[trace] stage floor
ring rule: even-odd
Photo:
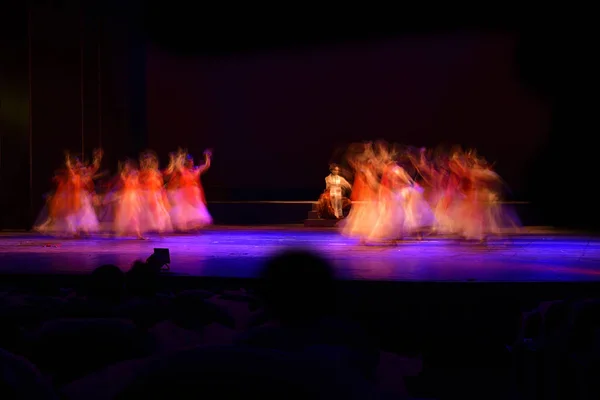
[[[332,261],[339,278],[354,280],[417,281],[462,281],[523,282],[600,281],[600,238],[530,228],[525,234],[489,241],[487,245],[465,243],[452,238],[430,237],[422,241],[404,241],[395,246],[364,246],[354,240],[342,237],[333,229],[313,229],[301,227],[213,227],[198,234],[172,235],[162,238],[152,236],[146,241],[131,239],[113,239],[107,236],[100,236],[84,239],[60,239],[25,233],[4,233],[0,235],[0,274],[86,274],[102,264],[115,264],[126,270],[134,260],[147,258],[155,248],[169,248],[171,256],[171,271],[173,275],[230,278],[252,278],[256,276],[266,258],[276,252],[289,247],[307,248],[319,252]]]

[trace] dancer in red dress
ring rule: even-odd
[[[193,158],[184,152],[180,151],[177,155],[172,157],[170,165],[167,170],[167,174],[171,176],[170,183],[170,192],[172,205],[171,212],[171,221],[175,229],[182,231],[189,231],[199,229],[212,223],[212,219],[206,206],[206,202],[202,185],[201,186],[200,176],[210,168],[212,154],[210,150],[204,151],[205,161],[203,165],[195,166]]]
[[[393,242],[404,237],[404,228],[406,216],[404,204],[404,189],[411,184],[411,179],[403,168],[390,158],[383,167],[379,188],[378,205],[378,219],[369,236],[369,240],[374,241],[389,241]]]
[[[348,161],[349,165],[354,169],[354,178],[351,195],[352,207],[349,214],[346,218],[340,225],[342,234],[351,237],[359,238],[364,244],[370,236],[377,221],[379,216],[379,209],[378,200],[379,194],[378,165],[371,142],[360,146],[363,148],[356,154],[349,156]]]
[[[164,184],[164,175],[159,169],[159,164],[157,156],[152,152],[147,151],[140,156],[140,174],[139,178],[141,189],[141,200],[142,212],[140,224],[142,232],[153,232],[164,233],[172,230],[171,218],[169,212],[170,206]]]
[[[101,150],[95,150],[92,164],[87,164],[76,158],[66,155],[65,168],[58,173],[55,178],[56,188],[54,194],[48,197],[46,206],[38,219],[39,222],[34,225],[34,230],[44,233],[77,237],[81,235],[96,232],[100,229],[93,205],[94,189],[93,179],[99,168],[103,154]]]
[[[122,165],[119,177],[120,179],[117,189],[117,203],[114,222],[114,231],[119,236],[135,235],[139,239],[145,239],[142,233],[142,227],[141,223],[143,207],[142,204],[142,193],[139,172],[134,162],[129,160]]]

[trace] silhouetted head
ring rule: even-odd
[[[184,160],[184,165],[186,168],[190,168],[194,167],[194,160],[192,156],[191,155],[187,155]]]
[[[126,159],[121,165],[121,172],[126,175],[132,174],[137,170],[137,166],[134,160],[130,159]]]
[[[335,307],[335,283],[334,274],[328,262],[319,256],[307,251],[297,250],[290,250],[282,253],[272,258],[267,262],[261,275],[262,296],[268,311],[284,325],[291,325],[311,323],[333,312]]]
[[[152,151],[148,150],[146,151],[140,155],[140,168],[145,169],[153,169],[158,168],[159,163],[157,155]]]
[[[155,266],[150,262],[137,261],[133,263],[131,268],[126,274],[126,282],[128,293],[135,296],[155,296],[158,289],[158,284],[160,269]]]
[[[125,277],[124,273],[115,265],[103,265],[94,270],[90,276],[89,295],[92,298],[96,298],[108,300],[117,300],[121,299],[124,293]]]

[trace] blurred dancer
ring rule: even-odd
[[[406,171],[395,162],[393,155],[389,155],[384,153],[382,158],[383,166],[381,181],[379,186],[378,209],[379,207],[378,219],[369,236],[369,240],[374,241],[389,241],[393,242],[404,237],[405,232],[406,214],[405,205],[406,189],[412,184],[412,180]]]
[[[172,229],[171,221],[169,211],[169,204],[166,191],[164,187],[164,181],[163,174],[159,169],[159,164],[157,156],[153,153],[148,151],[142,154],[140,158],[140,174],[139,178],[141,189],[141,206],[142,210],[140,223],[142,232],[156,232],[161,233],[169,231]]]
[[[462,162],[464,182],[462,189],[464,193],[463,207],[459,216],[462,220],[460,233],[465,239],[486,242],[488,234],[497,235],[502,233],[503,228],[510,228],[514,229],[518,227],[518,221],[505,211],[503,206],[499,203],[502,183],[500,178],[489,166],[485,160],[477,155],[475,151],[470,151],[463,155]]]
[[[351,195],[352,207],[348,216],[341,224],[341,233],[347,236],[359,238],[364,243],[371,234],[373,228],[377,222],[379,214],[378,199],[379,187],[377,164],[371,143],[361,145],[363,150],[355,154],[350,155],[348,161],[350,165],[354,170],[354,178]]]
[[[57,186],[54,194],[48,197],[46,207],[38,219],[40,223],[35,225],[34,229],[40,232],[72,236],[76,237],[98,231],[99,225],[93,206],[93,200],[94,188],[93,179],[100,166],[101,159],[103,154],[101,150],[95,150],[92,164],[88,164],[67,154],[65,161],[65,168],[58,173],[55,180]]]
[[[170,181],[171,199],[173,206],[171,210],[171,220],[174,227],[180,231],[187,231],[199,229],[212,223],[212,219],[207,209],[204,193],[200,180],[200,176],[210,167],[212,154],[209,150],[204,151],[205,163],[199,166],[195,166],[193,158],[189,155],[181,151],[176,155],[172,156],[171,163],[167,169],[167,174],[171,176]]]
[[[138,169],[133,161],[128,160],[122,165],[119,177],[119,183],[117,188],[117,202],[114,223],[114,231],[119,236],[135,235],[139,239],[145,239],[142,234],[141,224],[142,210],[142,195]]]
[[[413,180],[409,185],[405,186],[402,191],[404,211],[404,233],[407,235],[415,235],[420,241],[425,233],[429,233],[435,225],[435,217],[430,205],[424,197],[424,188]]]
[[[379,186],[378,207],[379,211],[377,221],[373,227],[369,236],[369,240],[374,241],[381,241],[381,240],[393,242],[404,237],[404,218],[405,220],[402,192],[403,188],[408,185],[410,178],[404,169],[395,163],[390,161],[383,169],[381,177],[381,182]]]
[[[434,160],[428,160],[426,154],[426,149],[420,149],[419,161],[415,164],[419,172],[431,186],[430,203],[433,213],[433,232],[440,234],[455,234],[458,230],[456,219],[452,212],[457,202],[460,202],[462,195],[459,190],[460,178],[456,171],[449,167],[449,158],[444,154],[439,154]]]
[[[424,177],[417,164],[413,162],[412,165],[413,169],[416,173],[417,178],[413,179],[407,172],[405,180],[406,184],[402,189],[404,215],[404,233],[407,235],[413,235],[422,240],[424,234],[431,232],[435,225],[435,217],[432,208],[425,195],[425,187],[419,184],[416,179],[420,177],[425,185],[429,186],[429,190],[431,195],[431,183]],[[408,152],[404,155],[410,162],[415,158]],[[419,153],[424,153],[426,149],[421,149]]]
[[[46,195],[46,204],[34,225],[33,229],[42,233],[50,233],[59,234],[68,233],[75,234],[75,225],[73,220],[70,216],[76,209],[76,200],[73,182],[71,178],[72,173],[70,158],[67,154],[65,162],[65,168],[57,171],[53,179],[55,186],[54,192]]]

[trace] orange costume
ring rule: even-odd
[[[172,165],[169,166],[167,172],[171,174],[170,191],[170,195],[173,206],[170,211],[171,219],[173,226],[178,230],[183,231],[187,231],[201,228],[212,223],[212,219],[206,206],[206,202],[203,189],[200,180],[200,176],[210,167],[211,157],[211,153],[207,151],[205,154],[205,164],[198,166],[194,166],[192,160],[184,154],[180,153],[176,158],[172,158]]]
[[[114,223],[114,230],[119,235],[135,234],[138,238],[142,238],[141,231],[141,215],[142,211],[141,192],[141,188],[139,178],[139,172],[133,167],[131,163],[126,163],[121,173],[121,184],[118,196],[118,201]]]
[[[87,165],[78,160],[72,160],[68,155],[66,161],[66,168],[58,173],[54,180],[56,184],[56,189],[53,195],[49,196],[46,205],[33,229],[43,233],[74,235],[94,232],[99,229],[98,220],[93,207],[93,177],[99,168],[102,155],[101,151],[94,151],[94,161],[91,165]]]
[[[352,237],[358,237],[362,239],[369,237],[378,219],[379,214],[378,201],[378,185],[375,167],[369,163],[361,163],[356,165],[355,178],[353,183],[351,196],[352,202],[352,207],[348,216],[341,224],[342,234]]]
[[[158,162],[155,156],[149,155],[145,155],[142,159],[142,168],[140,172],[139,180],[141,191],[142,214],[140,223],[142,232],[146,232],[150,231],[157,232],[163,232],[170,231],[172,228],[169,212],[170,205],[164,185],[163,173],[158,168]]]

